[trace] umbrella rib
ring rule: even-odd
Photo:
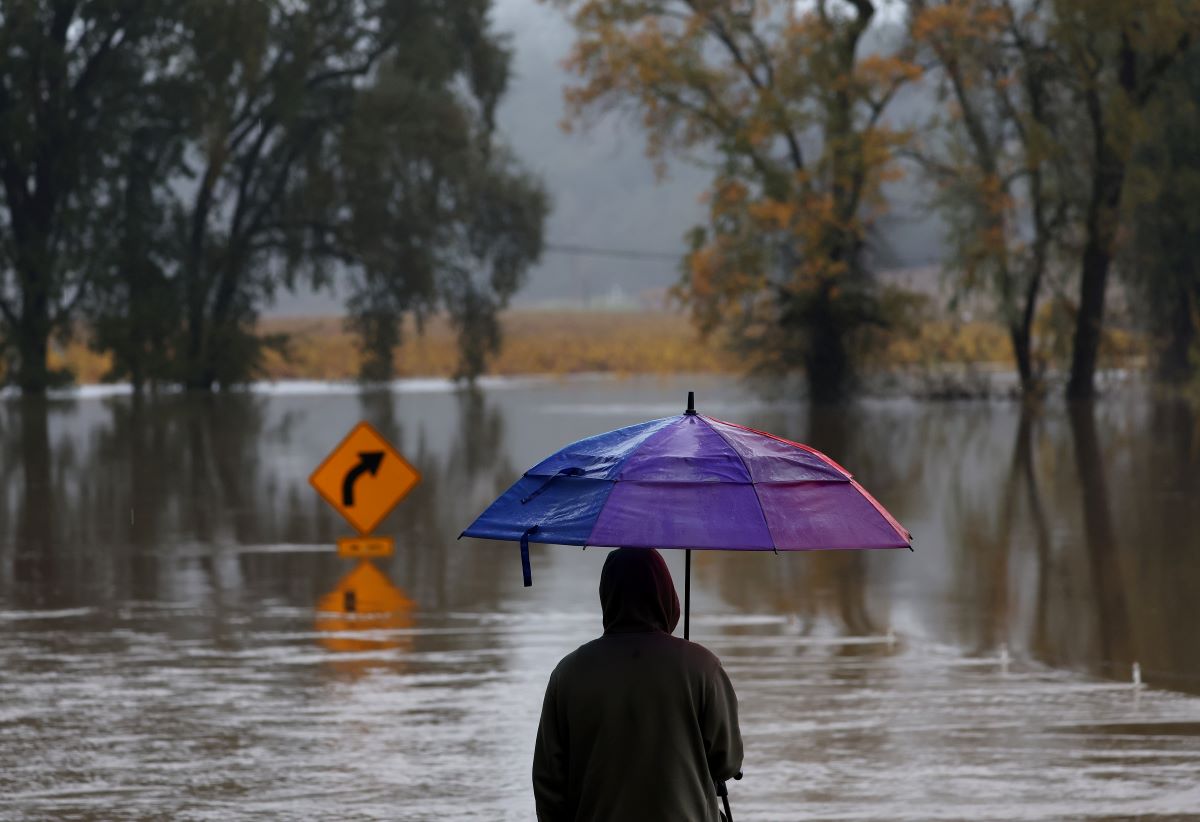
[[[853,475],[846,469],[826,454],[811,446],[781,437],[771,433],[728,421],[715,418],[711,418],[713,421],[768,438],[811,454],[819,459],[824,463],[842,474],[848,479],[853,479]]]
[[[750,481],[750,485],[754,492],[760,514],[767,532],[770,537],[773,551],[778,555],[778,549],[775,536],[767,519],[764,507],[748,463],[738,450],[727,437],[703,415],[697,415],[727,446],[734,454],[742,464]]]
[[[815,456],[831,467],[840,472],[845,478],[877,511],[900,536],[911,544],[912,534],[893,517],[861,484],[856,481],[850,472],[827,455],[811,446],[783,438],[770,433],[735,423],[712,418],[717,422],[767,437],[779,442],[796,447]],[[709,424],[711,428],[724,438],[722,432],[716,427]],[[740,459],[741,454],[734,449]],[[768,533],[771,525],[767,523]],[[755,492],[757,496],[757,486]]]
[[[623,457],[613,465],[609,489],[597,510],[597,514],[587,535],[582,544],[586,546],[593,543],[592,538],[600,521],[608,501],[617,485],[621,480],[621,472],[628,461],[634,457],[636,453],[657,437],[666,435],[674,423],[682,419],[683,414],[655,421],[662,424],[644,437]]]

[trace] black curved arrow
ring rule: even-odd
[[[365,472],[369,472],[372,476],[376,475],[385,454],[381,451],[373,452],[359,452],[360,462],[347,473],[344,479],[342,487],[342,497],[343,505],[347,507],[354,507],[354,486],[357,479]]]

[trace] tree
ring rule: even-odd
[[[893,150],[907,135],[886,123],[883,113],[900,86],[920,75],[918,68],[901,52],[868,51],[867,38],[877,7],[871,0],[821,0],[809,5],[780,0],[556,0],[569,11],[578,36],[567,63],[582,82],[567,92],[571,116],[577,120],[592,110],[623,109],[640,115],[650,156],[662,165],[668,157],[716,156],[707,225],[692,231],[680,292],[702,331],[727,330],[765,367],[789,370],[803,364],[814,400],[837,399],[847,390],[851,369],[849,338],[855,329],[880,320],[863,252],[872,212],[880,207],[879,186],[893,171]]]
[[[936,77],[953,104],[944,115],[946,142],[933,145],[919,158],[941,189],[939,203],[950,232],[950,263],[962,271],[961,289],[984,291],[996,299],[999,315],[1007,328],[1023,392],[1034,395],[1040,389],[1041,369],[1035,364],[1032,331],[1038,300],[1069,211],[1064,189],[1066,153],[1060,133],[1063,116],[1055,82],[1058,70],[1052,45],[1046,42],[1041,2],[1016,3],[1011,0],[912,0],[911,35],[931,52],[939,69]]]
[[[364,380],[383,380],[393,376],[393,352],[401,342],[404,316],[415,317],[419,327],[432,312],[445,309],[458,332],[461,356],[458,376],[472,379],[480,373],[500,342],[497,314],[520,283],[525,270],[539,256],[548,201],[539,183],[523,172],[494,135],[494,110],[507,86],[510,55],[504,44],[488,31],[486,1],[456,5],[444,21],[428,14],[421,28],[414,22],[404,27],[406,44],[359,96],[340,145],[338,197],[349,206],[343,237],[351,257],[349,324],[362,338]]]
[[[464,340],[488,352],[498,343],[493,317],[540,251],[546,198],[494,142],[492,113],[507,81],[508,52],[488,27],[489,0],[445,4],[431,0],[314,1],[303,4],[200,0],[189,7],[187,59],[198,95],[186,159],[188,183],[178,205],[178,289],[184,310],[174,349],[174,379],[193,389],[242,381],[252,374],[263,342],[253,331],[260,305],[276,290],[307,282],[320,287],[339,270],[349,276],[351,326],[362,334],[367,354],[364,377],[390,375],[392,347],[400,342],[400,317],[411,310],[419,319],[442,303],[455,318],[480,317],[464,327]],[[474,283],[474,313],[454,312],[463,280]],[[484,362],[466,345],[465,375],[477,374]]]
[[[142,0],[12,0],[0,10],[0,324],[9,377],[26,393],[39,394],[65,375],[51,373],[47,360],[51,336],[69,334],[74,313],[96,272],[96,264],[111,247],[108,206],[120,195],[112,188],[111,169],[118,163],[129,138],[121,113],[139,105],[139,89],[153,60],[149,49],[169,22],[169,5]]]
[[[1200,141],[1200,51],[1195,46],[1164,79],[1160,98],[1148,113],[1147,136],[1135,153],[1128,207],[1132,238],[1121,266],[1141,301],[1149,324],[1160,341],[1156,375],[1165,382],[1180,383],[1193,378],[1200,362]]]
[[[335,203],[320,197],[332,172],[328,167],[337,130],[350,115],[357,87],[396,45],[403,2],[376,0],[353,4],[329,0],[300,3],[200,0],[188,4],[184,15],[187,37],[180,59],[187,64],[196,97],[183,178],[176,186],[176,283],[183,311],[173,350],[173,379],[190,388],[206,389],[243,380],[253,372],[261,344],[252,329],[260,306],[274,291],[306,271],[319,283],[325,261],[339,252]]]
[[[174,336],[180,328],[182,309],[171,274],[176,270],[172,240],[172,207],[175,195],[170,186],[182,164],[187,143],[189,114],[196,90],[180,76],[157,71],[140,85],[139,105],[120,112],[128,143],[109,172],[112,195],[105,209],[111,241],[107,247],[95,250],[96,272],[83,304],[83,313],[91,327],[91,345],[95,350],[111,354],[112,364],[105,380],[128,379],[136,393],[147,384],[160,384],[171,377]]]
[[[1147,0],[1135,4],[1092,0],[1054,0],[1046,25],[1062,59],[1062,78],[1067,86],[1087,149],[1077,156],[1084,195],[1079,204],[1081,216],[1080,292],[1067,394],[1071,399],[1087,399],[1095,395],[1094,376],[1104,318],[1106,293],[1112,261],[1117,254],[1121,212],[1132,154],[1145,122],[1145,113],[1160,86],[1164,75],[1200,32],[1200,7],[1189,0]]]

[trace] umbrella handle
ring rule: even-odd
[[[730,806],[727,787],[725,781],[716,781],[716,787],[717,795],[721,798],[724,809],[724,815],[726,822],[733,822]],[[743,777],[740,770],[733,778],[738,781]]]

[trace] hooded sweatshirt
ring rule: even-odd
[[[735,693],[717,657],[700,645],[671,636],[680,616],[679,602],[665,562],[656,550],[621,548],[608,554],[599,583],[605,634],[564,657],[550,676],[535,745],[533,780],[538,822],[715,822],[719,819],[714,780],[729,780],[741,768],[742,752]]]

